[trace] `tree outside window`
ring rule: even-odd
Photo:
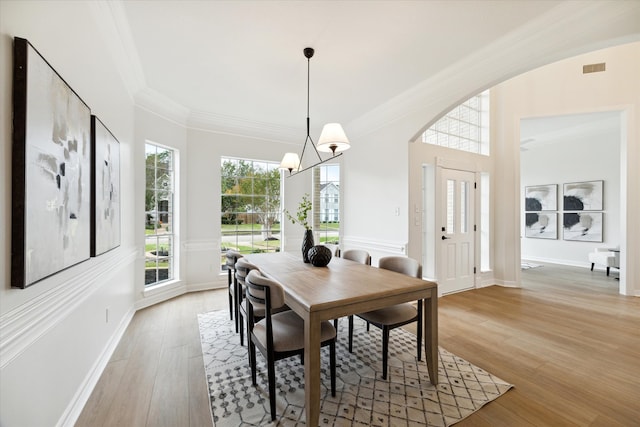
[[[280,231],[281,213],[280,190],[281,174],[276,163],[222,157],[221,162],[221,219],[220,223],[222,240],[221,249],[221,267],[225,269],[225,255],[227,250],[234,250],[244,254],[262,252],[274,252],[280,250]]]
[[[145,144],[146,175],[145,208],[145,286],[154,285],[174,278],[174,235],[173,218],[174,182],[174,151],[169,149],[152,144]]]

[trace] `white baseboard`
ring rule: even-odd
[[[497,279],[493,281],[493,285],[494,284],[505,287],[514,288],[520,288],[521,286],[517,281],[497,280]]]
[[[219,289],[223,289],[227,287],[226,277],[224,283],[222,280],[211,282],[207,282],[196,284],[187,284],[186,289],[187,292],[195,292],[209,290]]]
[[[588,262],[573,261],[569,260],[548,258],[540,257],[536,257],[522,256],[522,261],[529,261],[546,263],[576,267],[590,268],[591,264]]]
[[[181,295],[187,293],[187,286],[183,281],[177,280],[177,281],[148,289],[143,290],[144,297],[136,301],[134,306],[136,311],[143,309]]]
[[[110,359],[119,343],[135,313],[133,306],[125,315],[109,340],[104,350],[100,356],[96,361],[57,424],[60,427],[74,426],[100,378]]]

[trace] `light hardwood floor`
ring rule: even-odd
[[[617,290],[619,282],[599,271],[550,265],[523,271],[523,289],[494,286],[443,297],[439,302],[439,329],[441,346],[515,385],[513,389],[461,422],[456,426],[640,426],[640,298],[620,296]],[[203,427],[211,424],[196,314],[216,309],[227,309],[226,289],[188,294],[140,311],[136,314],[77,422],[77,426],[186,426]]]

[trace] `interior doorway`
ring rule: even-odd
[[[547,263],[589,268],[589,253],[598,248],[619,248],[622,242],[621,229],[623,211],[621,207],[621,189],[626,178],[621,171],[623,127],[622,111],[605,111],[599,112],[541,117],[522,118],[520,122],[520,169],[521,213],[521,256],[524,268]],[[573,191],[583,188],[595,188],[593,197],[601,197],[601,205],[583,206],[571,204]],[[536,187],[556,193],[555,205],[545,202],[542,207],[536,205]],[[602,266],[596,266],[594,274],[606,275]],[[574,221],[583,217],[592,219],[581,224]],[[615,269],[610,278],[611,282],[619,275]],[[536,217],[546,220],[537,222]]]

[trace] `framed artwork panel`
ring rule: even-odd
[[[563,193],[563,207],[565,211],[596,211],[603,210],[603,180],[598,181],[578,182],[564,184]]]
[[[14,42],[13,106],[14,122],[13,126],[12,229],[12,287],[24,288],[69,267],[88,259],[90,255],[91,174],[90,109],[27,40],[15,37]]]
[[[557,212],[529,212],[525,214],[525,237],[531,238],[550,239],[558,239],[557,220]]]
[[[120,196],[120,155],[119,142],[100,120],[92,114],[91,119],[92,165],[91,182],[92,189],[91,218],[91,256],[95,257],[119,246],[121,239],[120,231],[121,227]]]
[[[557,184],[551,184],[549,185],[525,186],[525,211],[529,212],[546,211],[557,211]]]
[[[565,212],[563,216],[563,239],[569,241],[578,241],[599,242],[603,241],[603,212]]]

